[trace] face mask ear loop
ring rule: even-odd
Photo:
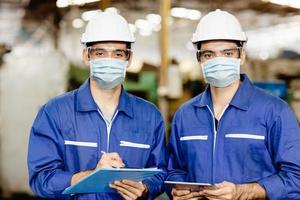
[[[90,49],[91,48],[87,47],[88,59],[90,62]]]
[[[201,62],[200,58],[200,54],[198,50],[196,53],[197,62],[198,60],[199,64]]]
[[[241,50],[242,50],[244,46],[244,42],[242,41],[240,41],[238,47],[239,48],[238,50],[239,54],[238,57],[240,60],[241,56]]]
[[[238,50],[238,58],[241,59],[241,53],[242,47],[239,47]]]
[[[206,82],[206,77],[205,73],[204,66],[203,64],[200,64],[203,77]]]
[[[125,60],[128,61],[129,61],[132,56],[132,53],[133,55],[131,48],[129,54],[129,55],[127,59]]]

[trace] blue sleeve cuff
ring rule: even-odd
[[[187,181],[187,178],[186,173],[185,173],[181,170],[172,170],[171,174],[169,171],[169,174],[166,180],[169,181],[179,181],[183,182]],[[166,185],[165,188],[165,190],[170,199],[172,199],[172,197],[171,192],[173,188],[170,186]]]
[[[70,195],[63,195],[62,193],[65,189],[71,185],[71,181],[73,174],[69,172],[63,171],[56,171],[53,176],[49,179],[47,186],[47,188],[44,188],[45,192],[48,194],[47,197],[53,198],[59,198],[68,196]]]
[[[145,184],[148,190],[148,192],[147,199],[150,200],[154,199],[157,196],[161,193],[162,193],[163,190],[162,189],[158,190],[157,188],[159,188],[163,187],[163,184],[161,187],[157,184],[154,184],[152,180],[150,179],[146,179],[142,181],[143,183],[144,184]]]
[[[285,187],[281,179],[278,175],[274,175],[263,179],[257,182],[266,190],[266,191],[268,199],[286,199],[284,198],[288,196],[287,195]]]
[[[62,193],[65,189],[71,185],[71,181],[73,174],[69,172],[62,171],[60,172],[56,172],[52,179],[49,183],[50,183],[49,186],[50,188],[48,189],[53,189],[53,191],[56,191]]]
[[[45,198],[55,198],[66,197],[66,195],[62,195],[62,193],[66,188],[70,186],[71,181],[73,174],[69,172],[61,171],[57,171],[55,172],[51,172],[52,174],[45,175],[43,178],[41,173],[37,178],[31,185],[32,191],[38,196]],[[48,178],[44,177],[48,176]],[[45,182],[44,183],[44,184],[41,183]]]

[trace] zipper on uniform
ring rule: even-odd
[[[212,117],[213,124],[214,134],[213,149],[213,157],[215,152],[216,137],[217,132],[214,120],[215,120],[215,117],[209,106],[207,104],[207,107]]]
[[[100,115],[104,121],[106,125],[107,135],[107,143],[106,152],[109,152],[110,136],[111,129],[113,122],[116,117],[118,113],[118,110],[116,111],[110,123],[106,120],[105,119],[101,111],[98,109],[98,111]]]
[[[214,176],[213,170],[214,172],[214,167],[215,151],[216,145],[217,131],[215,122],[215,118],[214,114],[208,105],[206,105],[212,117],[213,126],[214,132],[213,150],[212,168],[212,181]],[[223,115],[228,107],[228,105],[227,105],[222,112],[219,119],[219,123],[217,124],[220,124],[221,119]]]

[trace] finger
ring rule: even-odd
[[[110,160],[104,159],[103,160],[99,160],[101,161],[97,164],[97,168],[101,168],[105,167],[109,168],[110,167],[120,168],[124,167],[124,164],[114,160],[112,160],[108,159]]]
[[[110,159],[115,160],[122,162],[123,162],[121,158],[117,152],[114,152],[110,153],[106,153],[107,157],[108,155]]]
[[[181,190],[173,189],[174,191],[174,196],[178,196],[178,197],[187,195],[191,193],[189,190]]]
[[[201,195],[203,195],[207,197],[207,196],[211,197],[215,197],[220,198],[220,196],[225,195],[232,193],[232,192],[231,188],[228,187],[224,187],[224,188],[212,190],[203,190],[201,193]]]
[[[180,200],[186,200],[195,199],[199,199],[195,197],[200,197],[199,193],[197,192],[192,192],[188,194],[183,196],[178,196],[177,199]]]
[[[110,187],[115,189],[119,192],[123,194],[124,196],[128,196],[131,200],[131,198],[134,199],[138,198],[138,196],[137,196],[133,193],[120,186],[115,183],[114,184],[110,184]]]
[[[215,187],[220,188],[232,185],[235,185],[233,183],[225,181],[223,181],[223,182],[215,184]]]
[[[176,189],[173,188],[171,191],[172,196],[175,196]]]
[[[133,193],[139,197],[142,196],[143,193],[145,189],[144,185],[141,183],[136,182],[134,181],[126,180],[122,180],[120,183],[122,184],[119,186],[123,187]]]
[[[110,160],[108,164],[112,167],[117,168],[123,168],[125,166],[123,162],[121,162],[114,160]]]
[[[145,187],[141,182],[137,182],[132,180],[125,179],[121,181],[123,183],[132,187],[139,189],[143,189],[144,191]]]
[[[102,154],[100,161],[102,160],[103,161],[107,160],[108,161],[113,160],[121,162],[119,163],[123,163],[123,162],[121,158],[118,153],[114,152],[112,153],[108,153]]]
[[[125,194],[120,191],[116,191],[123,197],[123,199],[127,200],[131,200],[132,198]]]
[[[136,188],[129,185],[122,183],[124,182],[117,181],[113,183],[116,184],[114,185],[121,187],[126,190],[138,197],[142,196],[144,189],[144,188],[142,189]]]
[[[123,167],[125,166],[123,162],[118,160],[111,159],[111,157],[112,156],[106,155],[110,153],[104,153],[106,154],[102,154],[102,156],[100,160],[98,162],[96,167],[98,168],[107,167]],[[112,163],[120,163],[118,164],[114,164],[117,166],[112,166]]]

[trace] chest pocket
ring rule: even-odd
[[[67,123],[63,131],[64,142],[65,160],[66,166],[68,170],[76,172],[76,171],[83,170],[92,169],[96,167],[98,159],[98,148],[99,146],[98,135],[96,131],[91,129],[91,128],[84,130],[80,128],[68,127],[67,129]]]
[[[273,173],[272,161],[268,150],[266,146],[266,137],[265,132],[261,131],[245,132],[240,132],[232,131],[232,132],[225,134],[225,140],[224,148],[225,156],[227,161],[224,165],[224,170],[226,178],[233,181],[240,182],[251,182],[256,181]]]
[[[136,130],[127,130],[122,133],[122,135],[119,135],[118,140],[116,145],[125,165],[128,167],[146,167],[147,162],[150,154],[153,143],[153,138],[152,134],[148,131],[139,129],[138,131]]]
[[[65,140],[64,142],[65,148],[66,162],[69,168],[69,170],[74,171],[90,169],[96,168],[95,167],[97,163],[98,151],[97,152],[98,143],[94,141],[92,142],[88,142],[80,140]]]
[[[207,160],[210,153],[210,145],[211,141],[213,138],[209,130],[204,129],[200,128],[192,128],[194,129],[185,130],[185,132],[178,137],[182,151],[183,152],[187,153],[187,154],[189,158],[204,160],[203,159]],[[187,157],[186,155],[183,155],[183,158]]]

